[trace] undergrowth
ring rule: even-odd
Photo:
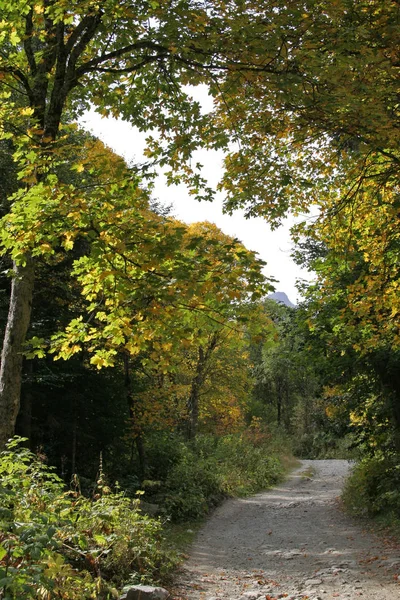
[[[78,483],[71,489],[36,455],[24,447],[22,438],[15,438],[0,455],[0,600],[32,599],[39,600],[84,600],[92,598],[99,600],[117,598],[121,589],[127,584],[164,582],[179,561],[179,553],[191,540],[199,522],[211,508],[228,496],[248,495],[277,483],[283,476],[285,468],[278,456],[280,443],[254,428],[240,435],[202,436],[189,444],[177,436],[154,438],[148,446],[149,478],[141,483],[145,490],[145,504],[135,492],[133,478],[128,476],[129,486],[111,491],[101,473],[93,494],[89,498],[80,492]],[[158,518],[148,517],[142,509],[147,503],[157,507]],[[286,455],[285,466],[292,465],[291,459]],[[165,531],[169,537],[167,545]]]
[[[159,468],[154,468],[152,475],[157,481],[146,482],[146,499],[159,505],[163,513],[174,522],[194,521],[203,517],[211,509],[228,496],[245,496],[267,488],[278,482],[293,463],[289,456],[281,457],[276,446],[272,451],[270,440],[251,431],[246,434],[227,435],[218,437],[207,435],[199,436],[193,443],[188,443],[177,437],[169,441],[173,446],[168,464],[164,461],[161,473]],[[149,450],[150,458],[152,453],[159,454],[158,444],[166,442],[159,439],[154,441]]]
[[[360,452],[357,446],[355,437],[351,434],[339,437],[333,433],[322,431],[307,433],[293,439],[292,444],[294,454],[300,458],[305,459],[358,459],[360,456]]]
[[[50,600],[54,599],[83,600],[92,598],[101,599],[118,597],[117,589],[129,580],[134,583],[160,580],[176,563],[176,557],[164,549],[160,522],[145,515],[139,509],[139,499],[129,499],[122,492],[111,493],[100,480],[94,498],[87,498],[77,490],[66,490],[64,482],[34,454],[20,444],[21,440],[17,439],[12,441],[0,456],[0,596],[2,600],[33,599]]]
[[[370,456],[363,459],[353,468],[351,475],[345,485],[342,497],[345,509],[352,515],[372,518],[378,523],[398,531],[400,530],[400,458],[395,452],[384,454],[379,452],[374,456]]]

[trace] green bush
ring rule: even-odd
[[[116,589],[129,579],[137,582],[159,580],[173,566],[174,560],[162,550],[161,523],[141,514],[138,500],[127,499],[122,493],[112,494],[105,486],[99,486],[95,500],[87,498],[76,491],[66,490],[63,482],[38,457],[22,446],[20,439],[14,439],[0,455],[0,597],[4,600],[27,599],[31,598],[77,600],[111,598],[118,595]]]
[[[182,436],[176,433],[159,431],[160,432],[152,432],[146,435],[146,450],[147,470],[146,477],[151,480],[165,480],[173,467],[180,461],[187,451],[187,445],[184,441]]]
[[[278,482],[283,474],[283,469],[278,457],[272,455],[268,444],[254,445],[251,439],[234,435],[221,438],[217,451],[217,458],[219,462],[223,493],[231,495],[245,495],[265,489]]]
[[[373,516],[393,513],[398,520],[400,512],[400,457],[393,453],[389,455],[378,454],[372,457],[365,458],[355,466],[350,477],[345,485],[342,497],[346,509],[353,514],[360,516]]]
[[[307,459],[354,459],[359,457],[360,452],[356,445],[356,440],[354,435],[348,434],[342,437],[338,437],[335,433],[320,431],[321,432],[305,433],[293,440],[292,444],[293,448],[294,454],[300,458]]]
[[[278,458],[271,455],[267,444],[254,444],[252,440],[240,435],[232,435],[217,437],[203,435],[191,443],[180,442],[179,459],[169,468],[167,477],[156,499],[173,521],[194,520],[203,516],[213,507],[217,505],[224,497],[250,494],[266,488],[279,481],[283,474],[283,468]]]
[[[167,513],[171,516],[174,521],[185,521],[194,520],[205,515],[211,507],[219,502],[222,498],[220,479],[215,468],[215,456],[203,456],[197,445],[182,445],[180,460],[170,470],[165,483],[165,496],[163,504]]]

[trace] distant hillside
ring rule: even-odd
[[[268,294],[268,299],[272,299],[289,307],[290,307],[294,308],[295,306],[289,299],[286,293],[277,291],[269,295]]]

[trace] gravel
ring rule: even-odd
[[[340,510],[338,497],[350,467],[349,461],[340,460],[304,460],[299,468],[280,486],[249,498],[228,500],[216,510],[198,535],[190,554],[178,577],[173,595],[175,600],[248,600],[284,598],[288,600],[346,600],[350,599],[377,600],[400,600],[400,546],[391,540],[365,530]]]

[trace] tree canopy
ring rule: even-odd
[[[18,408],[23,354],[41,355],[48,340],[32,335],[29,349],[26,346],[35,278],[43,265],[55,265],[69,256],[70,274],[80,291],[79,309],[64,319],[62,332],[53,330],[50,344],[54,355],[66,358],[83,351],[89,353],[93,366],[103,367],[118,361],[119,352],[146,359],[156,354],[160,367],[164,357],[176,350],[179,341],[194,339],[195,319],[177,316],[185,311],[206,315],[216,327],[247,319],[253,300],[259,299],[265,289],[259,262],[234,240],[227,239],[208,225],[197,225],[198,232],[151,210],[149,182],[155,164],[166,171],[169,184],[184,182],[195,197],[210,199],[214,192],[208,188],[200,166],[192,161],[196,148],[222,148],[225,152],[225,169],[219,187],[226,194],[225,210],[244,207],[247,215],[261,215],[276,226],[288,211],[307,211],[313,203],[318,207],[318,217],[312,226],[299,226],[297,233],[317,252],[311,262],[319,270],[319,302],[330,306],[330,330],[348,341],[352,351],[365,356],[375,351],[398,352],[397,212],[398,212],[399,139],[398,73],[399,6],[394,0],[325,0],[254,2],[250,0],[94,1],[0,0],[0,108],[3,166],[13,153],[14,175],[4,190],[1,244],[7,260],[13,259],[9,316],[3,346],[0,385],[0,423],[6,423],[0,437],[3,442],[13,430]],[[119,116],[148,134],[147,163],[129,168],[117,157],[106,152],[98,142],[80,139],[74,122],[91,105],[102,115]],[[207,84],[215,109],[204,115],[189,86]],[[174,362],[165,357],[164,371]]]

